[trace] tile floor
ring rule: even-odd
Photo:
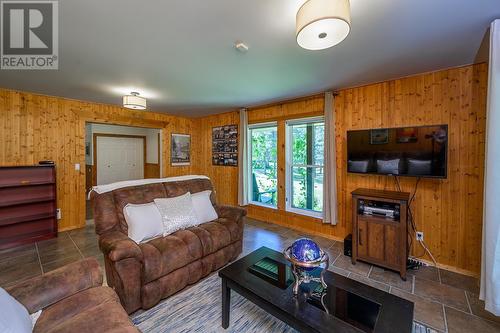
[[[331,261],[330,270],[358,281],[407,299],[415,303],[414,319],[432,327],[440,332],[500,332],[500,319],[485,311],[483,302],[478,299],[479,288],[477,279],[432,267],[424,267],[417,271],[410,271],[407,281],[402,281],[396,273],[363,263],[352,265],[350,258],[343,255],[343,243],[316,236],[308,235],[276,225],[246,218],[242,256],[262,246],[266,246],[280,251],[301,236],[307,236],[313,239],[329,254]],[[81,229],[60,233],[58,238],[16,248],[0,251],[0,287],[6,287],[65,265],[85,257],[95,256],[103,267],[103,257],[99,250],[93,227],[90,225]]]

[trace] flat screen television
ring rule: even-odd
[[[347,131],[347,170],[351,173],[392,175],[422,177],[447,178],[448,130],[448,125],[433,125],[428,126],[357,130]]]

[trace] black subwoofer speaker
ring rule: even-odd
[[[344,240],[344,255],[347,256],[351,257],[352,255],[352,234],[349,234]]]

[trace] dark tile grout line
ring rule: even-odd
[[[468,307],[470,313],[473,314],[472,311],[472,310],[469,300],[468,296],[466,291],[464,291],[466,300]]]
[[[444,304],[442,304],[443,314],[445,328],[445,332],[448,332],[448,327],[447,320],[446,309]]]
[[[80,249],[75,242],[71,236],[70,232],[69,234],[68,232],[68,236],[77,250],[83,260],[85,258],[82,253]]]
[[[35,242],[35,247],[36,251],[39,264],[40,266],[42,276],[44,273],[43,265],[42,265],[40,256],[38,246],[38,242]]]
[[[370,277],[371,274],[374,266],[372,265],[371,265],[369,270],[367,274],[367,278],[372,280]]]

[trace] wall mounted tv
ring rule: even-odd
[[[347,168],[349,173],[395,175],[420,177],[447,178],[448,125],[434,125],[429,126],[359,130],[347,131]]]

